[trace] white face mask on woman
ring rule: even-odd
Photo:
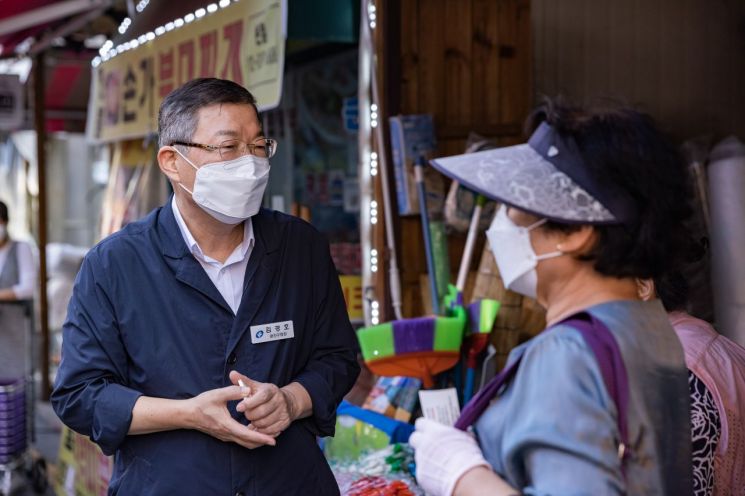
[[[561,256],[565,253],[557,251],[537,256],[530,241],[530,231],[545,223],[548,219],[543,219],[527,227],[518,226],[508,217],[506,207],[501,206],[486,234],[502,278],[504,285],[508,289],[532,298],[536,298],[537,292],[537,275],[536,268],[538,261]]]
[[[257,214],[260,208],[268,180],[270,166],[267,158],[248,154],[232,160],[210,163],[198,168],[176,148],[176,151],[197,171],[192,192],[180,183],[179,184],[184,190],[191,194],[196,204],[217,220],[227,225],[235,225]]]

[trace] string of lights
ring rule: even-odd
[[[93,67],[97,67],[102,63],[107,61],[123,53],[155,40],[156,38],[176,29],[180,28],[205,16],[216,12],[220,9],[224,8],[240,0],[220,0],[219,2],[210,4],[184,16],[157,27],[152,31],[141,35],[126,42],[122,43],[115,47],[112,40],[107,40],[101,47],[99,51],[99,55],[94,58],[91,63]],[[122,22],[118,29],[120,34],[125,34],[131,24],[131,20],[128,16]],[[135,6],[138,13],[143,12],[148,5],[150,0],[142,0]]]

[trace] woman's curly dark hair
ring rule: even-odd
[[[593,261],[596,270],[605,275],[619,277],[654,278],[678,266],[685,253],[689,234],[683,225],[692,215],[692,186],[684,159],[676,146],[658,130],[651,117],[626,106],[606,101],[583,107],[568,104],[560,100],[547,100],[527,119],[526,130],[532,133],[542,121],[546,121],[559,132],[572,136],[592,177],[611,181],[622,188],[635,203],[639,215],[635,221],[622,225],[607,225],[595,226],[599,238],[592,251],[584,258]],[[549,229],[570,231],[578,227],[551,221],[544,225]]]

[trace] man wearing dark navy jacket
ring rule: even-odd
[[[78,276],[63,332],[62,360],[52,396],[55,411],[69,427],[89,437],[116,460],[108,494],[137,495],[242,495],[339,494],[334,479],[315,438],[334,434],[336,407],[357,379],[356,343],[327,243],[315,229],[301,220],[259,208],[277,143],[263,135],[253,95],[235,83],[216,79],[197,79],[172,92],[162,103],[159,114],[159,166],[174,187],[174,195],[166,205],[104,240],[88,253]]]

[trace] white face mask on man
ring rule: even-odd
[[[504,284],[506,288],[532,298],[536,298],[537,292],[537,275],[536,268],[539,261],[564,255],[562,251],[557,251],[537,256],[530,241],[530,231],[545,223],[548,219],[543,219],[527,227],[518,226],[508,217],[506,206],[501,206],[486,234]]]
[[[217,220],[227,225],[235,225],[257,214],[261,206],[263,195],[267,185],[270,167],[268,158],[248,154],[229,161],[214,162],[198,167],[194,164],[176,148],[177,152],[197,171],[192,192],[181,183],[178,183],[184,190],[191,194],[196,204]]]

